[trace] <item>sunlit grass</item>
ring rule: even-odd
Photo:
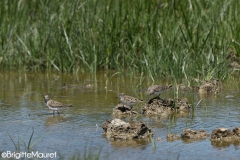
[[[125,74],[141,74],[141,76],[149,76],[152,80],[163,77],[171,77],[178,80],[183,78],[188,79],[199,77],[206,79],[216,78],[227,79],[231,73],[228,67],[229,63],[226,57],[230,48],[239,56],[240,50],[239,21],[238,19],[240,12],[238,8],[240,2],[235,0],[225,1],[188,0],[178,1],[172,1],[164,0],[160,1],[152,0],[147,1],[137,0],[98,0],[80,1],[76,0],[68,1],[61,0],[57,1],[34,1],[23,0],[19,1],[0,1],[1,12],[0,17],[1,22],[0,57],[0,67],[3,69],[14,69],[40,71],[41,70],[56,70],[60,72],[88,72],[95,73],[100,70],[113,70],[121,72]]]

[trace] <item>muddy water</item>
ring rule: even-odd
[[[57,158],[70,158],[74,156],[81,158],[93,156],[100,153],[100,159],[134,159],[238,159],[240,154],[240,143],[230,144],[226,143],[220,144],[211,143],[210,138],[200,141],[184,141],[180,140],[169,142],[166,139],[166,133],[180,134],[184,128],[189,128],[198,130],[203,129],[210,133],[214,129],[221,127],[232,129],[235,127],[240,127],[240,100],[239,81],[231,80],[223,84],[224,89],[220,94],[204,96],[193,91],[183,92],[179,92],[179,97],[186,97],[195,109],[188,114],[174,114],[169,117],[150,117],[140,116],[132,118],[129,117],[122,119],[128,122],[132,122],[141,120],[151,127],[154,134],[153,140],[110,141],[103,135],[103,131],[101,127],[105,120],[110,119],[113,108],[119,101],[115,98],[119,92],[124,92],[129,95],[137,97],[144,100],[148,100],[144,92],[148,86],[152,84],[151,80],[144,80],[142,88],[138,87],[140,81],[139,77],[124,76],[121,74],[110,74],[98,73],[97,75],[83,74],[74,75],[70,74],[48,73],[30,73],[0,72],[0,152],[10,151],[12,152],[16,151],[16,147],[20,144],[20,151],[27,151],[26,147],[33,131],[32,146],[31,150],[44,153],[57,152]],[[52,99],[65,103],[69,103],[73,104],[73,108],[60,111],[61,115],[52,116],[51,113],[44,104],[43,97],[44,94],[49,94]],[[173,97],[173,90],[162,94],[161,97]],[[81,88],[85,84],[92,84],[94,88]],[[158,80],[156,84],[165,84],[171,82]],[[140,111],[141,104],[135,106],[135,111]],[[70,87],[62,88],[64,82]],[[202,99],[201,103],[197,107],[196,104]],[[160,137],[162,141],[156,141]]]

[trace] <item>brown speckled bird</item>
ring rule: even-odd
[[[138,103],[143,102],[145,101],[141,100],[140,100],[136,98],[129,96],[125,95],[125,93],[119,93],[118,96],[119,99],[120,97],[120,103],[127,106],[131,107]]]
[[[152,85],[154,86],[150,86],[148,89],[147,94],[149,96],[153,94],[157,95],[157,97],[160,96],[161,93],[173,87],[171,86],[173,85],[164,86],[156,85]]]
[[[53,115],[54,115],[56,110],[58,114],[60,114],[58,110],[61,109],[71,107],[73,106],[68,104],[63,104],[61,103],[50,99],[49,95],[45,95],[44,98],[45,103],[48,108],[53,111]]]

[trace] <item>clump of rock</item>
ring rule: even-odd
[[[220,81],[218,80],[206,80],[202,82],[202,86],[201,84],[198,88],[199,93],[215,93],[221,90],[222,89],[222,85]]]
[[[182,139],[183,140],[189,139],[194,140],[201,139],[205,139],[207,138],[209,134],[205,131],[203,130],[197,130],[187,129],[183,129],[181,135],[169,134],[167,134],[167,140],[170,141]]]
[[[171,134],[167,134],[166,139],[167,137],[167,141],[173,141],[181,139],[181,136],[179,135],[177,135],[170,133]]]
[[[130,124],[123,121],[119,119],[115,119],[111,121],[109,121],[109,120],[104,123],[102,127],[104,131],[104,134],[110,139],[120,139],[124,140],[131,139],[141,139],[154,136],[153,135],[153,134],[149,128],[142,122],[139,122],[134,124]]]
[[[113,116],[118,116],[133,115],[138,115],[138,113],[137,112],[132,110],[132,107],[127,106],[122,104],[118,104],[113,110]]]
[[[204,139],[208,137],[208,133],[206,131],[202,130],[195,130],[189,129],[185,129],[182,131],[181,138],[184,139]]]
[[[225,57],[229,60],[230,64],[229,66],[232,68],[240,69],[240,61],[239,57],[237,57],[236,53],[231,49],[230,48],[228,55],[227,53],[227,57]]]
[[[211,138],[210,140],[213,141],[227,141],[225,142],[232,141],[240,141],[240,128],[235,127],[232,131],[226,128],[219,128],[212,131]]]
[[[148,104],[145,104],[142,109],[142,113],[148,115],[160,115],[169,114],[176,110],[183,111],[189,111],[189,110],[191,106],[192,105],[188,104],[188,100],[186,98],[180,99],[176,99],[174,102],[174,99],[170,98],[166,99],[156,98],[149,100]]]

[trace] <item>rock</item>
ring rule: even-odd
[[[234,135],[239,137],[240,139],[240,128],[235,127],[233,130],[233,133]]]
[[[202,130],[197,130],[185,129],[182,131],[181,138],[184,139],[204,139],[208,137],[208,133],[206,131]]]
[[[125,128],[128,127],[130,127],[130,124],[123,121],[119,119],[115,119],[111,121],[111,124],[116,127],[123,126],[125,126]]]
[[[139,122],[131,125],[119,119],[115,119],[111,121],[108,120],[104,123],[102,127],[104,131],[104,134],[110,139],[125,139],[123,140],[130,139],[140,139],[150,137],[154,136],[153,135],[153,134],[149,128],[142,122]]]
[[[134,115],[138,115],[139,114],[135,111],[133,111],[131,107],[125,105],[119,104],[113,109],[113,116],[119,117],[118,116]]]
[[[231,49],[227,52],[229,52],[227,55],[226,59],[229,60],[230,64],[229,67],[239,69],[240,67],[240,60],[238,56],[237,58],[237,55],[233,49]]]
[[[192,105],[188,104],[188,102],[187,98],[182,98],[184,99],[177,99],[176,103],[175,101],[178,110],[183,111],[183,110],[187,110],[188,111],[191,106]]]
[[[188,129],[184,129],[182,132],[181,136],[179,135],[171,134],[167,134],[167,140],[170,141],[178,140],[180,139],[185,140],[189,140],[204,139],[208,137],[208,133],[206,131],[202,130],[196,130]]]
[[[232,131],[226,128],[219,128],[212,131],[211,138],[210,140],[213,141],[224,141],[229,142],[240,141],[240,128],[235,127]]]
[[[149,101],[148,104],[145,104],[142,109],[142,113],[148,115],[164,115],[169,114],[177,110],[180,111],[189,111],[189,109],[191,105],[189,103],[188,105],[188,100],[186,98],[182,99],[176,99],[175,101],[171,98],[166,99],[154,98]]]
[[[181,137],[182,136],[173,134],[169,133],[171,134],[167,134],[166,138],[168,139],[166,140],[171,142],[172,141],[181,139]]]
[[[201,93],[215,93],[221,90],[222,89],[222,85],[220,81],[218,80],[206,80],[201,84],[203,85],[199,86],[198,92]]]

